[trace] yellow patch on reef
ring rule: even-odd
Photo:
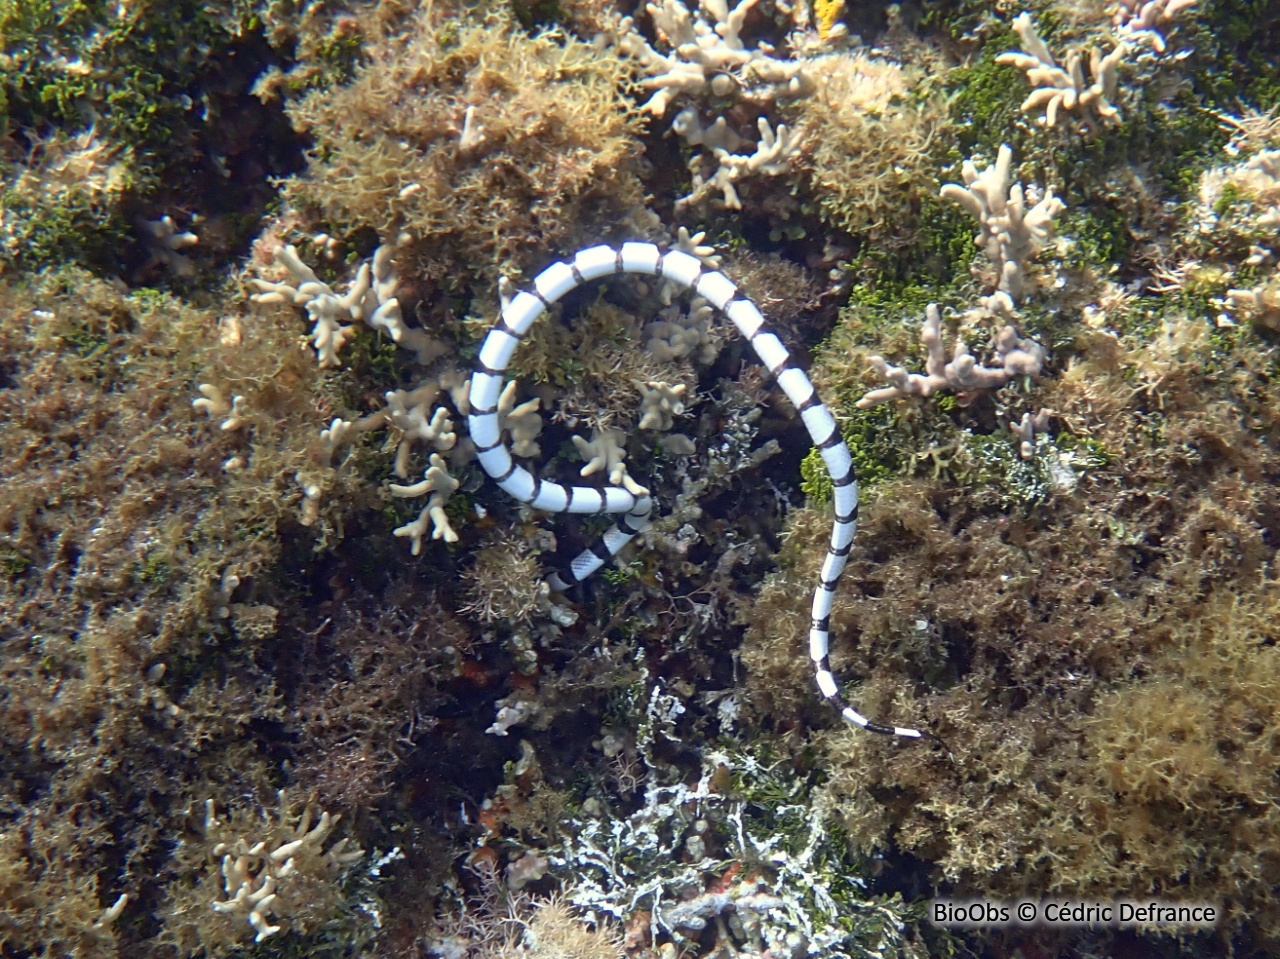
[[[844,0],[815,0],[814,9],[818,27],[819,36],[823,39],[827,39],[835,25],[842,15],[845,9]]]

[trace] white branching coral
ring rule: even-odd
[[[708,194],[717,190],[721,192],[724,206],[729,209],[741,209],[741,200],[734,185],[738,180],[753,174],[773,176],[784,173],[789,169],[790,161],[799,154],[802,143],[802,135],[780,123],[775,131],[766,118],[760,117],[757,122],[760,138],[751,154],[737,154],[724,147],[713,147],[712,152],[718,163],[716,171],[709,177],[702,177],[695,170],[693,179],[694,189],[692,193],[678,201],[678,206],[698,203]]]
[[[649,491],[629,476],[624,460],[626,455],[624,444],[625,436],[620,429],[593,430],[592,439],[588,441],[576,435],[571,438],[579,453],[587,463],[579,472],[584,477],[603,471],[612,485],[620,485],[635,496],[647,495]]]
[[[541,451],[537,439],[541,432],[543,425],[541,416],[539,412],[540,400],[535,398],[516,404],[517,382],[513,380],[507,383],[499,398],[498,409],[500,429],[510,434],[512,454],[523,457],[538,457]]]
[[[370,261],[362,264],[346,292],[340,295],[301,260],[295,247],[289,244],[276,253],[276,258],[289,272],[291,280],[275,282],[254,278],[249,281],[258,291],[249,298],[259,304],[287,303],[304,308],[313,324],[311,337],[321,368],[341,365],[337,354],[349,337],[351,324],[362,321],[372,328],[385,331],[396,344],[415,353],[419,363],[426,364],[439,355],[440,345],[423,331],[404,325],[399,302],[395,295],[398,280],[392,262],[394,247],[384,244],[378,247]]]
[[[717,149],[731,151],[739,149],[745,141],[732,129],[723,115],[717,116],[710,126],[704,126],[695,107],[686,107],[677,114],[671,125],[671,130],[680,136],[691,146],[700,146],[712,150]]]
[[[780,99],[793,99],[810,93],[814,87],[803,62],[776,59],[764,45],[750,50],[739,36],[746,16],[758,0],[741,0],[731,8],[726,0],[701,0],[696,14],[681,0],[666,0],[646,5],[656,32],[669,53],[659,52],[636,30],[633,18],[623,18],[613,30],[619,52],[637,59],[648,75],[641,84],[654,91],[642,109],[656,116],[663,117],[678,98],[696,99],[706,106],[709,100],[732,100],[761,109],[770,107]],[[752,146],[750,131],[734,128],[722,113],[705,125],[698,107],[687,104],[676,116],[670,128],[690,145],[703,148],[689,160],[695,189],[680,205],[699,203],[719,191],[727,208],[738,209],[742,205],[735,183],[753,174],[775,175],[784,171],[799,151],[801,136],[780,123],[775,129],[764,116],[757,116],[758,142]]]
[[[165,215],[155,220],[138,220],[137,225],[144,238],[150,261],[163,266],[175,276],[188,278],[196,274],[196,264],[179,251],[198,245],[199,240],[194,232],[180,231],[171,216]]]
[[[280,793],[280,813],[274,821],[267,815],[261,823],[246,824],[241,820],[219,817],[213,799],[207,800],[203,830],[209,843],[209,856],[216,865],[218,896],[207,903],[213,912],[241,919],[252,929],[256,943],[283,931],[290,920],[304,922],[316,904],[305,900],[316,895],[316,882],[332,887],[328,889],[336,899],[338,881],[365,854],[344,838],[325,847],[340,817],[322,811],[317,820],[315,806],[308,804],[292,824],[285,795]]]
[[[1049,409],[1042,408],[1034,415],[1029,411],[1024,413],[1020,421],[1009,424],[1009,429],[1019,441],[1019,456],[1024,460],[1030,460],[1034,458],[1037,444],[1037,438],[1044,435],[1049,427],[1053,411]]]
[[[1118,0],[1113,15],[1113,21],[1123,38],[1149,44],[1156,54],[1163,54],[1167,48],[1167,40],[1161,30],[1171,25],[1181,13],[1193,8],[1199,0]]]
[[[688,358],[705,365],[714,361],[720,350],[721,342],[709,329],[715,310],[705,299],[695,296],[690,302],[687,313],[676,303],[659,312],[660,319],[649,324],[645,329],[646,348],[652,356],[664,363]]]
[[[867,392],[855,405],[862,410],[890,401],[915,395],[927,397],[942,388],[963,395],[1001,388],[1017,376],[1038,376],[1043,367],[1044,351],[1036,342],[1020,337],[1012,326],[1006,326],[995,335],[994,346],[1000,365],[989,367],[980,365],[959,336],[952,355],[948,361],[942,337],[940,313],[936,304],[928,304],[920,338],[926,352],[925,374],[914,373],[888,363],[881,355],[869,357],[870,365],[887,385]]]
[[[617,29],[619,51],[640,60],[648,76],[641,84],[654,92],[642,108],[656,116],[663,116],[678,95],[729,97],[741,89],[751,100],[771,102],[778,96],[800,96],[812,88],[801,63],[777,60],[762,49],[749,50],[740,37],[743,22],[757,0],[740,0],[731,9],[726,0],[700,0],[700,12],[696,15],[680,0],[663,0],[662,4],[648,3],[646,7],[658,34],[673,51],[669,54],[659,53],[636,31],[632,17],[623,18]]]
[[[686,227],[680,226],[677,232],[677,236],[672,248],[689,254],[698,258],[703,265],[709,269],[719,269],[723,258],[716,252],[716,247],[703,242],[707,236],[706,230],[691,235]]]
[[[458,441],[453,422],[444,407],[437,407],[429,413],[431,403],[440,391],[434,381],[418,389],[410,391],[403,390],[389,391],[384,395],[387,402],[385,415],[399,435],[395,460],[394,471],[398,477],[407,478],[409,474],[409,460],[414,442],[429,444],[436,453],[452,450]]]
[[[1059,64],[1037,32],[1029,13],[1024,11],[1014,19],[1012,26],[1020,39],[1023,53],[1003,53],[996,58],[998,63],[1009,64],[1023,71],[1034,88],[1021,107],[1024,112],[1045,111],[1038,121],[1045,126],[1055,126],[1061,116],[1069,114],[1080,120],[1086,133],[1095,134],[1100,125],[1118,117],[1114,102],[1118,83],[1118,66],[1129,50],[1123,42],[1104,57],[1096,47],[1089,51],[1089,77],[1084,76],[1084,52],[1077,50],[1069,54],[1065,67]]]
[[[433,540],[443,539],[448,543],[456,542],[458,537],[443,508],[458,488],[460,481],[449,474],[446,462],[438,453],[431,453],[430,465],[425,472],[423,481],[410,485],[389,484],[389,489],[393,496],[404,498],[418,497],[429,494],[428,500],[416,520],[393,530],[393,536],[410,538],[412,556],[420,555],[424,539],[429,532]]]
[[[300,504],[299,521],[303,526],[310,527],[317,523],[321,516],[320,508],[324,494],[331,485],[332,471],[325,471],[328,475],[316,471],[298,470],[293,477],[302,494],[302,500]]]
[[[686,227],[679,226],[677,236],[672,248],[696,257],[708,269],[719,270],[722,260],[714,246],[703,243],[708,233],[704,230],[691,235]],[[664,279],[659,294],[663,304],[669,306],[681,290],[679,285],[668,279]],[[688,111],[693,114],[696,121],[696,113]],[[719,120],[723,124],[723,117]]]
[[[1259,268],[1275,267],[1280,246],[1280,235],[1269,241],[1258,234],[1280,233],[1280,150],[1263,148],[1242,162],[1206,171],[1201,175],[1197,207],[1200,232],[1207,234],[1234,229],[1252,241],[1243,265]],[[1253,286],[1229,289],[1223,302],[1233,317],[1219,317],[1220,323],[1241,319],[1262,327],[1280,331],[1280,274],[1273,270]],[[1227,148],[1236,152],[1255,147],[1257,142],[1268,142],[1270,137],[1242,135],[1240,144]],[[1233,119],[1232,123],[1244,131],[1249,121]],[[1220,211],[1220,206],[1230,209],[1229,215]],[[1186,278],[1174,278],[1184,284]]]
[[[334,417],[329,427],[320,432],[320,449],[319,454],[323,465],[331,465],[334,456],[351,441],[355,425],[354,421]]]
[[[974,243],[981,247],[999,271],[997,290],[985,305],[994,312],[1012,313],[1025,294],[1024,262],[1044,247],[1053,235],[1053,219],[1065,206],[1049,188],[1029,210],[1021,183],[1010,184],[1012,149],[1007,145],[1001,145],[995,164],[979,170],[971,158],[962,165],[963,184],[948,183],[941,188],[940,196],[958,203],[979,221],[980,228]]]
[[[1251,288],[1234,288],[1228,291],[1226,297],[1226,305],[1234,313],[1257,326],[1280,331],[1280,278],[1274,277]]]
[[[247,401],[243,395],[237,395],[228,400],[224,390],[212,384],[203,383],[196,386],[202,396],[192,401],[193,408],[213,418],[224,418],[219,427],[225,431],[237,431],[247,425]]]
[[[674,417],[684,413],[684,397],[688,388],[683,384],[672,385],[663,381],[650,381],[643,384],[637,384],[641,394],[641,417],[638,428],[665,431],[671,430],[674,424]]]

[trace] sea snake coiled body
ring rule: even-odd
[[[511,297],[483,343],[471,381],[469,431],[483,469],[506,493],[534,508],[551,512],[622,514],[600,542],[575,558],[568,570],[554,574],[547,582],[558,592],[594,573],[649,523],[652,499],[617,487],[570,487],[540,479],[515,462],[502,433],[498,408],[506,368],[521,339],[549,306],[577,287],[600,278],[623,274],[659,276],[699,295],[728,316],[797,409],[833,480],[835,512],[831,540],[812,601],[809,648],[819,690],[850,722],[874,732],[910,738],[935,738],[918,730],[874,723],[855,710],[840,692],[829,664],[829,626],[835,591],[854,540],[858,516],[858,487],[851,456],[831,413],[819,399],[809,377],[797,367],[776,335],[766,329],[763,315],[722,272],[707,269],[699,259],[681,251],[663,251],[649,242],[628,242],[618,249],[598,245],[578,252],[569,262],[558,262],[544,269],[533,281],[531,289]]]

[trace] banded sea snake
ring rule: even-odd
[[[841,692],[829,665],[829,629],[835,589],[844,570],[856,531],[858,515],[858,485],[850,453],[833,418],[804,372],[792,364],[788,351],[774,333],[767,330],[762,313],[723,273],[705,268],[700,259],[678,250],[663,251],[649,242],[627,242],[618,249],[603,245],[581,250],[568,262],[556,262],[539,273],[529,289],[510,298],[483,342],[471,381],[469,431],[483,469],[506,493],[536,509],[554,513],[622,514],[600,542],[578,555],[567,570],[553,574],[547,581],[553,591],[562,591],[591,575],[649,525],[653,498],[618,487],[569,487],[538,478],[515,461],[500,429],[498,403],[504,386],[503,375],[517,346],[533,324],[554,303],[579,286],[604,277],[626,274],[659,276],[706,299],[732,321],[798,411],[831,476],[834,489],[834,518],[831,540],[812,600],[809,649],[819,690],[849,722],[873,732],[907,738],[938,740],[929,732],[873,722],[853,708]]]

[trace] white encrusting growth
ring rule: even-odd
[[[758,308],[742,296],[730,280],[695,256],[677,249],[664,252],[651,243],[631,242],[617,248],[598,246],[579,251],[570,262],[553,263],[533,280],[532,290],[504,298],[501,316],[484,341],[471,383],[469,428],[482,468],[510,495],[534,508],[555,512],[622,514],[601,542],[577,556],[566,570],[555,573],[547,582],[553,590],[561,591],[591,575],[649,525],[652,499],[644,488],[633,483],[626,488],[568,487],[538,478],[515,462],[501,434],[499,403],[504,390],[503,375],[517,344],[550,305],[578,286],[602,277],[630,273],[659,277],[701,297],[726,314],[748,341],[800,414],[833,480],[835,513],[830,544],[813,597],[808,646],[819,689],[849,722],[875,732],[909,738],[937,738],[919,730],[874,723],[855,710],[841,694],[829,664],[829,622],[837,583],[844,570],[857,527],[858,489],[852,459],[833,416],[818,398],[810,379],[793,363],[783,343],[768,329]]]

